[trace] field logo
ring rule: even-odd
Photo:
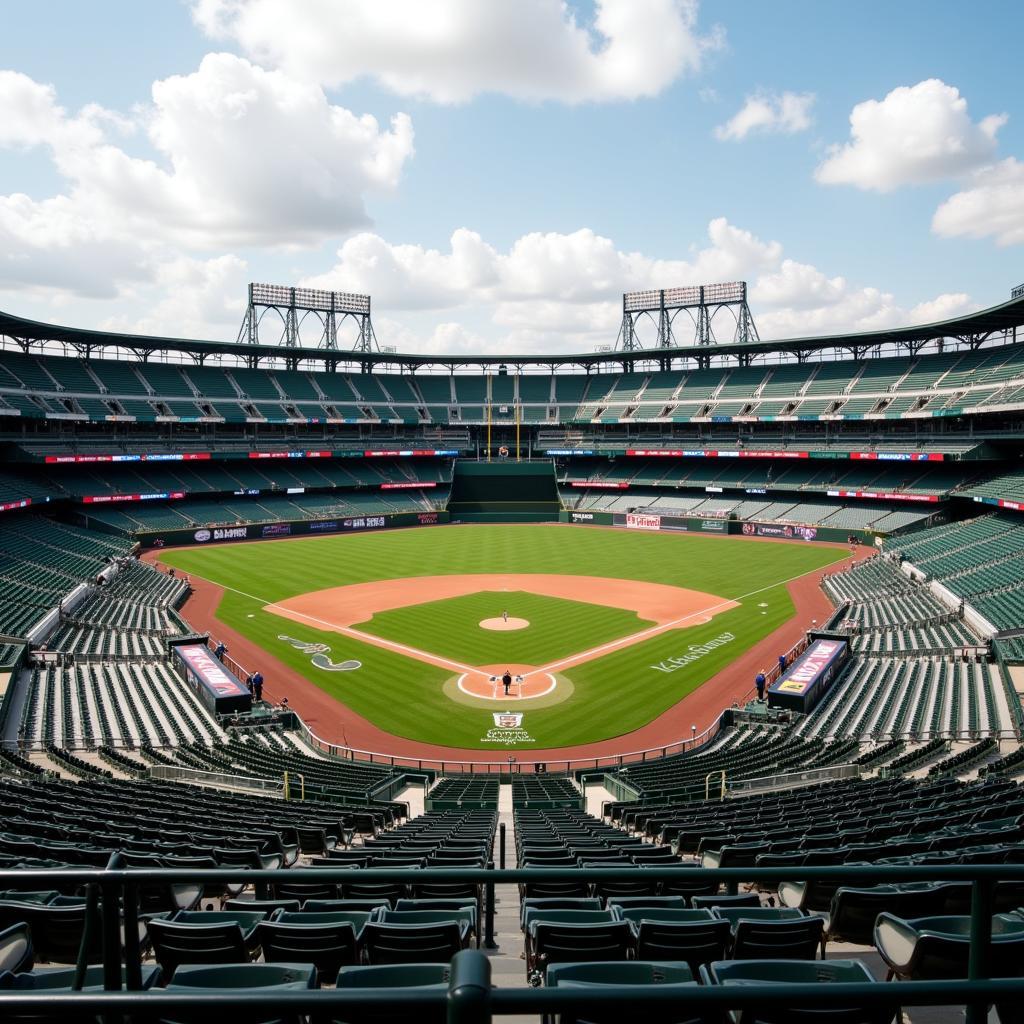
[[[211,536],[210,530],[206,529],[200,529],[195,532],[194,536],[194,540],[201,543],[209,540]]]
[[[650,666],[652,669],[666,673],[673,672],[700,659],[717,648],[730,643],[735,640],[735,635],[730,632],[723,632],[716,637],[708,640],[701,644],[690,644],[685,654],[669,658]]]
[[[534,743],[535,741],[522,726],[524,716],[522,712],[492,712],[494,727],[487,730],[487,735],[481,738],[481,742],[499,744],[505,746],[510,746],[521,744]]]
[[[278,635],[279,640],[289,643],[298,650],[311,655],[311,662],[313,666],[325,671],[340,672],[357,670],[363,666],[359,660],[348,660],[335,663],[328,657],[331,647],[321,643],[309,643],[283,635]]]

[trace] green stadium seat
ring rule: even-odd
[[[874,980],[865,965],[860,960],[798,960],[794,961],[778,960],[715,961],[700,969],[702,984],[729,986],[757,984],[774,984],[782,986],[801,984],[821,985],[870,982]],[[872,1008],[852,1006],[836,1006],[824,990],[821,997],[825,1005],[808,1008],[791,1007],[747,1009],[731,1014],[735,1024],[891,1024],[896,1014],[896,1008]]]

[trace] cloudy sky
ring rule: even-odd
[[[616,341],[623,290],[739,279],[749,281],[755,318],[764,338],[925,322],[1000,302],[1024,279],[1024,76],[1017,61],[993,56],[993,43],[1024,33],[1024,6],[1006,3],[882,2],[635,0],[38,0],[6,4],[0,44],[0,310],[73,325],[223,339],[237,336],[249,280],[369,292],[379,341],[406,351],[580,351]]]

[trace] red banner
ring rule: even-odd
[[[410,481],[408,482],[385,482],[380,485],[381,490],[398,489],[411,489],[434,488],[438,485],[436,481]]]
[[[936,495],[928,495],[899,493],[847,490],[828,490],[827,495],[834,497],[899,501],[921,503],[937,503],[940,498]]]

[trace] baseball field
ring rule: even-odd
[[[356,534],[168,551],[159,560],[223,590],[215,618],[270,656],[262,669],[274,694],[272,663],[284,664],[336,700],[342,720],[347,708],[395,736],[433,744],[481,750],[548,748],[589,743],[621,735],[647,724],[761,641],[795,613],[786,584],[843,558],[841,549],[807,543],[773,543],[684,534],[541,525],[481,525]],[[513,680],[507,694],[501,680],[507,669]]]

